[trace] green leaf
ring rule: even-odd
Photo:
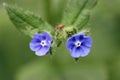
[[[25,34],[31,36],[29,37],[34,37],[32,36],[36,33],[40,33],[39,32],[41,33],[45,31],[49,31],[50,33],[53,32],[54,29],[53,29],[51,25],[44,21],[38,16],[35,15],[31,12],[27,11],[23,11],[22,9],[15,6],[14,7],[6,4],[4,4],[10,19],[11,19],[11,20],[16,27],[18,29]]]
[[[73,25],[77,27],[79,28],[77,29],[80,29],[87,24],[89,20],[90,14],[91,9],[97,4],[97,1],[95,0],[68,0],[68,1],[65,8],[63,15],[62,23],[66,25]]]
[[[88,2],[85,8],[90,9],[94,8],[97,4],[97,0],[88,0]]]
[[[97,0],[89,0],[84,8],[76,19],[75,23],[74,21],[74,26],[78,27],[78,30],[81,30],[88,22],[90,18],[90,15],[91,9],[95,7],[97,3]]]
[[[79,30],[83,28],[82,27],[86,25],[88,23],[90,16],[90,10],[86,9],[87,10],[83,10],[76,20],[74,24],[74,26],[76,26]]]
[[[70,25],[74,23],[77,17],[78,17],[82,10],[85,6],[87,4],[88,0],[68,0],[66,5],[65,8],[64,13],[63,11],[63,16],[62,23],[66,25]]]

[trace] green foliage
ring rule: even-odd
[[[62,23],[67,24],[65,25],[70,25],[74,23],[76,19],[84,7],[87,3],[88,0],[68,0],[66,5],[65,8],[63,15]]]
[[[32,13],[28,11],[24,11],[21,9],[17,7],[13,7],[9,5],[5,4],[4,4],[9,16],[11,20],[18,30],[19,30],[25,34],[30,36],[31,38],[35,33],[47,31],[52,32],[53,28],[52,29],[51,25],[44,21],[38,16],[37,16]]]
[[[54,34],[54,30],[52,26],[46,22],[41,19],[40,17],[35,15],[29,11],[25,11],[15,6],[14,7],[6,4],[4,4],[5,7],[11,20],[18,30],[19,30],[25,34],[30,36],[30,38],[31,36],[32,38],[35,33],[41,33],[46,31],[51,33],[52,35]],[[96,2],[96,0],[95,1],[93,0],[68,0],[64,11],[63,14],[62,23],[66,25],[64,26],[70,26],[72,25],[73,27],[77,27],[78,30],[82,29],[80,28],[82,27],[87,24],[87,23],[89,19],[90,13],[90,9],[94,7]],[[61,34],[67,36],[68,36],[67,34],[61,31],[60,35]],[[62,36],[61,40],[63,38]]]
[[[65,9],[63,15],[62,23],[64,23],[66,25],[73,25],[77,27],[79,28],[77,29],[79,29],[85,25],[86,25],[89,19],[90,15],[90,9],[94,7],[96,5],[97,1],[95,0],[68,0],[67,5],[66,3]]]
[[[119,24],[114,24],[117,22],[119,23],[120,20],[115,20],[113,19],[115,16],[117,12],[119,16],[120,10],[119,11],[120,5],[120,0],[99,0],[99,5],[97,5],[92,14],[90,24],[95,28],[92,28],[93,46],[90,55],[84,58],[80,58],[78,62],[74,64],[74,61],[69,55],[68,51],[66,51],[65,44],[61,47],[60,48],[56,53],[53,53],[53,57],[50,60],[50,56],[40,57],[35,56],[33,52],[31,52],[28,46],[28,42],[30,41],[30,38],[20,34],[13,26],[9,20],[7,15],[2,7],[0,7],[0,55],[1,53],[0,60],[0,80],[51,80],[49,79],[56,80],[106,80],[120,80],[120,47],[119,45],[120,43],[118,39],[120,34],[119,28]],[[6,3],[16,4],[22,6],[23,8],[28,7],[32,10],[39,13],[40,12],[44,12],[44,10],[46,10],[45,6],[40,6],[45,4],[39,1],[47,1],[45,0],[5,0],[8,2]],[[55,4],[57,5],[59,11],[61,11],[59,6],[64,6],[63,3],[60,5]],[[52,63],[54,64],[50,64],[54,61],[59,64]],[[54,19],[50,18],[54,23],[55,25]],[[61,76],[60,74],[58,75],[59,71],[61,71]],[[90,5],[86,5],[87,9]],[[62,79],[62,75],[66,79]],[[61,1],[59,0],[51,0],[54,1]],[[66,0],[60,0],[64,2]],[[109,61],[109,64],[105,63]],[[58,66],[62,69],[57,68]],[[92,10],[88,9],[87,10],[91,11]],[[110,4],[108,3],[112,3],[112,5]],[[42,9],[38,8],[43,8],[43,11]],[[60,16],[59,14],[56,15]],[[41,16],[44,17],[46,16]]]
[[[88,23],[90,15],[90,11],[87,9],[85,10],[83,10],[76,20],[76,23],[75,21],[74,26],[78,27],[78,29],[80,29]]]

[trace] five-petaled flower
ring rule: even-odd
[[[70,55],[75,58],[83,57],[88,55],[90,51],[90,49],[92,45],[92,38],[88,36],[86,36],[83,34],[76,34],[72,36],[67,40],[66,47],[69,51],[70,49]]]
[[[42,56],[46,55],[49,51],[52,43],[52,38],[50,34],[46,32],[42,33],[44,34],[37,33],[39,34],[35,34],[29,45],[30,45],[30,49],[33,51],[35,51],[35,54],[38,56]]]

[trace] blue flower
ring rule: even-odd
[[[38,56],[43,56],[47,54],[48,53],[52,43],[52,38],[49,33],[45,32],[43,34],[39,34],[39,33],[34,35],[34,36],[29,45],[31,50],[36,52],[34,53]]]
[[[88,36],[86,36],[83,34],[76,34],[74,35],[67,40],[66,48],[70,51],[70,55],[75,58],[83,57],[88,55],[90,51],[90,49],[92,45],[92,38]]]

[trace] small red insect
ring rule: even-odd
[[[64,26],[64,24],[58,24],[60,25],[56,26],[55,31],[57,31],[61,30]]]

